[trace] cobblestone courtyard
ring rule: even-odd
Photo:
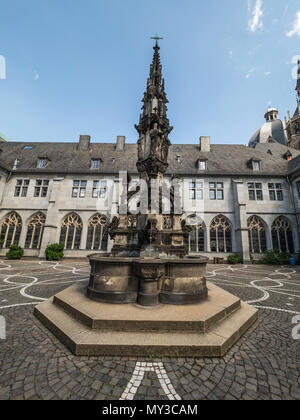
[[[0,399],[92,399],[105,400],[125,398],[130,399],[181,399],[185,400],[216,399],[300,399],[300,268],[252,265],[248,266],[208,266],[207,279],[251,304],[259,308],[259,320],[231,350],[225,357],[220,359],[166,358],[162,355],[158,358],[150,354],[149,358],[111,357],[75,357],[32,315],[34,306],[75,282],[86,282],[89,274],[88,262],[72,261],[57,263],[36,260],[28,261],[0,261],[0,314],[6,319],[6,340],[0,339]],[[141,386],[135,389],[133,378],[137,377]]]

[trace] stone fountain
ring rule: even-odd
[[[168,154],[171,143],[168,136],[172,129],[166,114],[168,101],[165,92],[159,55],[159,47],[156,43],[146,91],[143,100],[143,106],[139,124],[136,128],[139,134],[137,167],[142,185],[139,188],[138,214],[130,214],[129,206],[131,197],[135,192],[129,194],[125,184],[119,207],[123,207],[123,215],[114,218],[108,230],[114,242],[111,256],[103,257],[96,255],[90,255],[91,273],[87,296],[94,300],[109,303],[137,303],[143,306],[154,306],[161,303],[181,305],[198,303],[207,298],[207,289],[205,277],[207,259],[202,257],[196,259],[185,257],[184,240],[189,231],[180,214],[175,214],[174,210],[175,192],[171,192],[166,196],[167,188],[164,184],[164,175],[168,168]],[[169,202],[167,214],[163,214],[164,200]]]
[[[123,179],[118,216],[114,217],[108,229],[114,244],[110,255],[93,254],[89,256],[91,270],[89,283],[85,285],[75,284],[35,308],[35,315],[63,342],[77,355],[135,355],[140,356],[160,354],[174,356],[222,356],[257,319],[257,310],[242,302],[238,298],[211,284],[207,284],[205,276],[208,259],[203,257],[193,258],[187,257],[184,243],[191,230],[176,207],[178,191],[175,182],[171,191],[167,189],[165,175],[168,168],[168,156],[170,144],[169,135],[172,130],[167,115],[167,101],[159,54],[159,47],[156,43],[139,123],[136,127],[139,134],[137,164],[140,182],[135,192],[128,192],[127,187],[130,177]],[[136,212],[131,210],[132,199],[136,198]],[[164,211],[166,202],[169,212]]]

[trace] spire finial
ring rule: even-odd
[[[161,40],[165,39],[161,37],[157,34],[153,37],[150,38],[156,41],[156,46],[158,46],[158,41]]]

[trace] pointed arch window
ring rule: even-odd
[[[251,253],[262,253],[266,251],[267,249],[266,234],[265,227],[262,221],[259,217],[255,216],[253,216],[248,219],[248,228],[249,244],[249,248]]]
[[[63,221],[61,226],[60,243],[64,244],[64,248],[70,250],[79,249],[80,245],[82,229],[82,222],[80,217],[76,213],[72,213],[67,215]]]
[[[214,218],[210,226],[210,243],[212,252],[223,252],[227,253],[232,252],[232,229],[231,224],[227,218],[221,215]]]
[[[291,225],[287,219],[283,217],[278,217],[274,222],[272,226],[272,236],[273,248],[281,252],[287,252],[294,253],[294,248],[293,235]]]
[[[2,223],[1,228],[1,233],[2,247],[4,248],[8,248],[13,244],[18,245],[22,228],[22,221],[20,216],[15,212],[10,212],[5,218]]]
[[[44,230],[45,220],[46,222],[46,217],[43,213],[39,212],[32,217],[28,224],[27,233],[25,244],[25,248],[30,249],[40,249]]]
[[[99,214],[97,214],[90,219],[88,227],[87,240],[86,249],[93,250],[106,251],[108,244],[108,220],[106,216]]]
[[[190,232],[189,237],[189,248],[190,252],[204,252],[205,250],[205,227],[204,222],[200,222],[195,226],[193,226],[193,230]]]

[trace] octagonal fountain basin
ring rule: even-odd
[[[155,306],[160,304],[183,305],[196,304],[206,299],[208,295],[205,276],[208,259],[204,257],[194,258],[170,258],[158,259],[152,258],[131,258],[104,256],[98,254],[94,254],[89,256],[91,268],[90,280],[87,290],[87,295],[90,299],[106,303],[114,303],[118,304],[127,303],[136,303],[143,306]]]

